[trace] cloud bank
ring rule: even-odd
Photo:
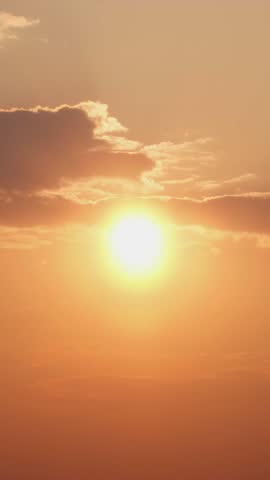
[[[148,147],[126,137],[127,129],[115,118],[109,115],[107,106],[98,102],[84,102],[74,106],[64,105],[55,108],[39,107],[28,109],[17,108],[0,111],[0,226],[12,227],[55,226],[67,223],[92,225],[110,218],[114,212],[123,209],[141,208],[156,213],[170,223],[178,225],[200,225],[204,227],[226,231],[270,234],[270,193],[209,196],[201,199],[184,198],[180,195],[165,195],[164,186],[182,188],[188,182],[195,183],[199,181],[199,175],[194,173],[182,179],[177,176],[177,183],[173,178],[166,179],[167,170],[180,172],[178,156],[186,164],[210,164],[214,159],[209,150],[209,139],[186,142],[181,145],[163,144]],[[228,180],[227,184],[237,184],[255,179],[253,173]],[[159,183],[152,180],[161,175]],[[159,191],[159,196],[150,196]]]
[[[92,102],[72,106],[64,105],[53,109],[47,108],[0,110],[0,133],[1,137],[0,150],[0,189],[10,192],[30,192],[58,188],[63,180],[72,180],[87,179],[100,176],[105,177],[138,178],[143,172],[151,169],[155,163],[143,153],[123,151],[115,151],[111,143],[101,137],[101,133],[120,131],[124,129],[113,117],[109,117],[99,104],[95,104],[95,110]]]

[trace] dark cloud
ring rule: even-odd
[[[242,196],[227,196],[210,198],[202,201],[195,201],[191,199],[164,199],[160,198],[136,199],[122,199],[106,200],[93,204],[79,204],[59,196],[49,198],[27,195],[14,195],[8,198],[4,196],[0,200],[0,224],[10,226],[59,225],[65,223],[79,223],[92,224],[109,221],[118,213],[129,212],[133,210],[146,212],[150,212],[167,221],[182,225],[201,225],[206,227],[237,232],[260,233],[270,233],[270,194],[260,195],[253,194]]]
[[[142,153],[113,152],[111,146],[105,141],[94,137],[95,123],[79,105],[74,107],[64,106],[54,109],[38,108],[34,110],[17,109],[6,111],[0,111],[0,189],[8,191],[26,191],[31,192],[46,189],[56,188],[64,178],[72,180],[97,176],[131,178],[137,178],[144,170],[150,170],[153,166],[153,162]]]
[[[28,227],[29,226],[56,226],[68,223],[94,223],[98,217],[99,207],[94,205],[81,205],[65,199],[59,196],[50,198],[28,195],[13,195],[7,199],[2,198],[0,202],[0,224],[6,226]]]
[[[270,194],[250,194],[246,195],[227,195],[209,198],[201,201],[196,201],[188,199],[170,199],[165,206],[165,210],[168,210],[169,215],[178,223],[187,224],[197,224],[216,229],[240,232],[270,233]]]

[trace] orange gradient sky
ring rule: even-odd
[[[268,412],[270,396],[269,284],[270,278],[270,139],[269,135],[270,81],[270,2],[266,0],[44,0],[2,0],[0,7],[0,349],[1,355],[0,370],[0,478],[4,480],[86,480],[266,480],[270,475]]]

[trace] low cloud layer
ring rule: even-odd
[[[100,137],[100,132],[104,132],[123,128],[116,120],[109,116],[97,106],[94,112],[92,102],[72,106],[63,106],[53,109],[39,107],[31,110],[22,109],[0,110],[0,133],[1,137],[0,152],[0,189],[7,191],[20,192],[26,191],[30,192],[58,188],[64,179],[73,180],[86,179],[99,176],[105,177],[138,178],[143,172],[152,168],[155,163],[143,153],[125,152],[115,151],[110,143]]]
[[[26,196],[16,195],[8,198],[4,196],[0,201],[0,225],[23,227],[42,225],[53,226],[70,223],[78,223],[90,225],[109,221],[115,213],[129,211],[133,209],[149,212],[156,215],[161,219],[177,225],[199,225],[210,228],[229,231],[266,234],[270,234],[270,193],[268,194],[254,194],[238,196],[226,196],[209,198],[201,201],[195,201],[191,199],[153,197],[129,200],[121,199],[112,199],[90,204],[80,204],[58,196],[48,198],[37,196]]]

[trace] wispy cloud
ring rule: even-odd
[[[206,179],[208,180],[200,180],[197,182],[197,186],[201,192],[209,192],[228,193],[228,188],[231,187],[235,193],[243,193],[242,190],[245,187],[251,188],[254,183],[259,181],[258,176],[254,173],[245,173],[236,177],[220,180]]]
[[[143,148],[144,153],[156,162],[156,168],[147,174],[158,181],[171,180],[175,180],[175,175],[179,175],[179,173],[197,171],[202,167],[208,166],[216,162],[216,158],[211,147],[211,143],[213,143],[213,139],[209,138],[200,138],[193,141],[188,141],[178,144],[171,142],[163,142],[159,144],[149,145]]]
[[[0,250],[30,250],[50,245],[52,243],[49,239],[48,232],[46,229],[36,228],[25,228],[20,229],[15,227],[0,227]]]
[[[24,16],[19,16],[6,12],[0,11],[0,46],[4,41],[9,40],[14,40],[18,39],[19,32],[26,29],[39,24],[41,20],[32,18],[28,18]]]

